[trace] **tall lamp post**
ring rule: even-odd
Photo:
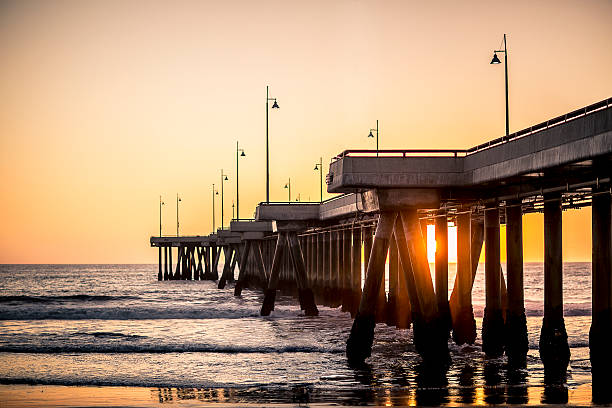
[[[291,201],[291,182],[289,177],[288,181],[289,182],[285,184],[284,188],[287,189],[288,189],[288,200],[289,204]]]
[[[239,157],[245,157],[246,155],[244,151],[244,149],[240,149],[239,147],[238,140],[236,143],[236,219],[238,220],[240,219],[239,214]]]
[[[162,197],[160,194],[159,203],[159,226],[160,230],[159,235],[161,238],[162,234],[162,206],[166,204],[162,201]]]
[[[321,157],[319,162],[315,164],[314,171],[319,170],[320,174],[320,202],[322,202],[323,201],[322,196],[322,187],[323,183],[322,168],[322,157]]]
[[[179,235],[179,202],[181,202],[181,198],[179,196],[177,192],[176,203],[176,207],[177,225],[177,238]]]
[[[376,128],[374,129],[370,129],[370,133],[368,135],[369,138],[373,138],[374,137],[372,132],[375,131],[376,131],[376,154],[378,158],[379,152],[379,128],[378,119],[376,122]]]
[[[496,53],[504,53],[505,78],[505,96],[506,118],[506,136],[510,135],[509,134],[509,117],[508,94],[508,72],[507,53],[507,49],[506,34],[504,34],[503,41],[504,46],[503,50],[494,50],[494,55],[490,63],[491,64],[500,64],[501,62],[498,57]]]
[[[221,229],[223,229],[224,219],[224,181],[227,181],[228,179],[227,175],[224,174],[223,169],[221,169]]]
[[[269,107],[269,101],[274,101],[273,106],[272,104],[272,109],[279,108],[276,98],[269,98],[269,88],[270,87],[266,86],[266,203],[269,203],[269,131],[268,127],[269,122],[268,118],[269,110],[268,105]]]
[[[218,191],[215,190],[215,185],[213,182],[212,187],[212,230],[214,234],[216,230],[215,219],[215,195],[218,195]]]

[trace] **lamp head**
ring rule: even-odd
[[[228,177],[226,176],[225,175],[224,181],[228,181]]]
[[[490,63],[491,64],[500,64],[501,62],[498,57],[496,53],[494,53],[494,55]]]
[[[276,100],[274,100],[274,102],[272,106],[273,110],[274,108],[279,109],[279,105],[278,105]]]
[[[319,168],[318,169],[318,164],[316,164],[314,168],[314,170],[318,170]]]
[[[287,189],[288,189],[288,184],[285,184],[284,188]]]
[[[373,138],[374,137],[372,133],[372,131],[370,131],[368,135],[369,138]]]
[[[215,194],[218,195],[218,191],[215,191]]]
[[[242,157],[245,157],[246,155],[244,151],[243,150],[240,156]]]

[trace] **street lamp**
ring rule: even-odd
[[[368,138],[372,138],[374,137],[372,132],[375,131],[376,131],[376,153],[378,158],[379,152],[379,130],[378,119],[376,122],[376,128],[374,129],[370,129],[370,133],[368,134]]]
[[[244,149],[240,149],[237,140],[236,145],[236,219],[239,220],[239,166],[239,157],[245,157],[246,155],[244,151]],[[241,152],[241,154],[238,153]]]
[[[160,230],[159,235],[161,238],[162,234],[162,206],[166,204],[162,201],[162,197],[160,194],[159,203],[159,216]]]
[[[181,200],[177,192],[176,203],[176,207],[177,225],[177,238],[179,235],[179,203]]]
[[[506,136],[510,135],[509,134],[509,117],[508,94],[508,72],[507,53],[507,49],[506,34],[504,34],[503,40],[504,46],[504,50],[494,50],[494,55],[490,63],[491,64],[500,64],[501,62],[497,56],[497,53],[504,53],[505,78],[505,95],[506,117]]]
[[[289,204],[291,201],[291,182],[289,177],[288,181],[289,182],[285,184],[284,188],[287,189],[288,189],[288,200]]]
[[[320,202],[322,202],[323,201],[322,196],[323,175],[322,174],[322,158],[321,156],[319,163],[316,163],[314,170],[319,170],[320,174]]]
[[[223,229],[224,219],[224,181],[228,181],[228,176],[223,173],[223,169],[221,169],[221,229]]]
[[[215,226],[215,195],[218,195],[218,191],[215,190],[215,185],[213,182],[212,187],[212,229],[213,233],[216,231]]]
[[[269,101],[274,101],[273,106],[272,104],[272,109],[276,108],[277,110],[279,107],[276,98],[269,98],[269,88],[270,87],[266,86],[266,203],[269,203],[269,136],[268,125]]]

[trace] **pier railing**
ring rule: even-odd
[[[612,98],[608,98],[601,101],[573,111],[568,113],[510,134],[467,149],[408,149],[374,150],[366,149],[346,150],[331,159],[332,163],[345,157],[371,157],[375,156],[382,157],[457,157],[466,156],[518,139],[549,129],[611,107],[612,107]]]

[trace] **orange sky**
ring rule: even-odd
[[[158,233],[158,197],[164,195],[164,234],[176,233],[175,194],[181,193],[181,234],[205,234],[211,231],[211,183],[219,183],[221,167],[230,176],[225,188],[225,219],[229,221],[235,184],[235,144],[238,139],[248,155],[241,162],[241,217],[251,216],[257,203],[265,199],[265,85],[278,98],[281,109],[270,112],[271,200],[286,200],[285,181],[291,176],[293,196],[318,199],[318,173],[312,170],[321,155],[327,169],[330,158],[346,148],[373,148],[367,133],[379,118],[381,148],[466,148],[497,137],[504,133],[503,66],[489,66],[493,48],[499,47],[504,32],[508,34],[510,89],[510,127],[513,131],[612,96],[612,1],[493,2],[327,1],[175,1],[3,1],[0,6],[0,263],[110,263],[157,262],[157,252],[148,246],[148,237]],[[564,212],[564,258],[568,261],[590,259],[590,211]],[[525,216],[525,260],[542,259],[542,216]]]

